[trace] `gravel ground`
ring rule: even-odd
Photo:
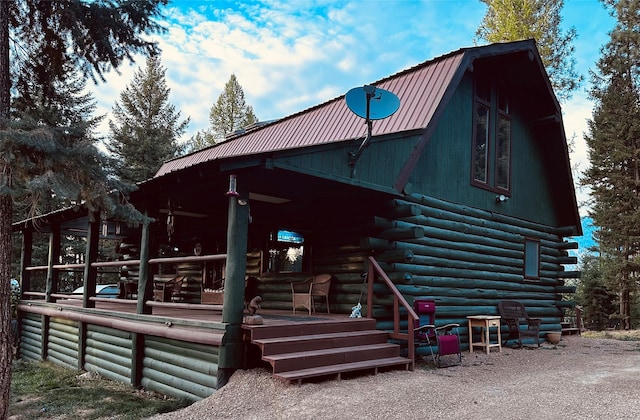
[[[235,372],[228,384],[210,397],[180,411],[153,417],[154,420],[199,419],[353,419],[357,418],[380,419],[410,419],[417,418],[440,419],[537,419],[567,418],[590,419],[636,419],[640,417],[640,342],[633,342],[565,336],[558,345],[544,344],[538,348],[492,350],[491,354],[476,351],[472,354],[464,352],[462,366],[436,369],[430,364],[420,363],[413,372],[401,371],[354,375],[342,380],[326,380],[290,385],[272,379],[268,370],[260,369]]]

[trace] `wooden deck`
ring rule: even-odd
[[[286,310],[262,310],[257,313],[262,317],[263,325],[242,324],[243,338],[249,353],[255,354],[257,359],[272,366],[274,377],[289,382],[300,382],[304,379],[325,376],[335,376],[339,379],[342,373],[356,371],[371,371],[376,374],[380,368],[396,368],[413,369],[413,361],[400,355],[400,345],[389,343],[389,333],[376,329],[376,320],[369,318],[351,318],[345,314],[334,314],[316,313],[312,315],[299,311],[295,314]],[[205,305],[151,302],[152,315],[136,315],[136,301],[120,299],[100,299],[95,302],[95,308],[90,309],[94,315],[134,317],[156,322],[180,324],[203,330],[208,327],[219,328],[222,323],[222,305]],[[56,302],[62,310],[81,307],[81,299],[67,299]],[[201,334],[192,334],[195,343]]]

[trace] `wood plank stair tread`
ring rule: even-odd
[[[353,362],[341,364],[317,367],[302,369],[277,373],[273,375],[274,377],[290,381],[298,380],[306,378],[321,376],[374,368],[386,367],[403,365],[407,366],[411,364],[411,359],[398,356],[394,357]]]
[[[349,353],[354,353],[360,351],[369,351],[383,349],[398,348],[397,344],[389,343],[377,343],[379,344],[362,345],[358,346],[340,347],[297,352],[285,353],[264,356],[263,359],[267,361],[277,361],[284,360],[305,358],[317,356],[326,356],[334,354]]]
[[[347,318],[343,320],[339,320],[307,322],[303,325],[281,325],[275,326],[263,325],[253,326],[249,327],[252,341],[262,339],[301,335],[306,335],[309,330],[313,330],[317,334],[324,333],[347,332],[352,331],[376,329],[376,320],[368,318],[361,318],[355,319]]]
[[[311,334],[298,336],[284,337],[278,337],[261,339],[251,340],[257,344],[265,344],[278,343],[295,342],[308,340],[329,339],[348,337],[353,337],[371,335],[379,335],[388,336],[386,332],[378,330],[364,330],[360,331],[350,331],[330,333]]]

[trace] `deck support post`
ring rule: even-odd
[[[95,212],[89,221],[87,233],[85,255],[84,280],[83,285],[85,293],[83,293],[83,308],[95,308],[95,302],[89,298],[94,295],[97,281],[97,267],[91,265],[98,260],[99,246],[99,230],[101,221],[99,212]],[[78,369],[84,369],[86,351],[87,331],[87,322],[78,322]]]
[[[140,242],[139,271],[136,314],[152,314],[152,308],[145,303],[153,297],[153,282],[149,281],[150,273],[149,267],[150,251],[150,235],[151,223],[148,219],[146,211],[145,214],[145,220],[142,225]],[[131,384],[135,387],[141,386],[143,373],[142,375],[145,343],[145,334],[134,332],[132,335],[132,351]]]
[[[21,276],[20,281],[21,289],[21,293],[31,290],[30,272],[26,268],[32,264],[33,244],[33,231],[30,229],[26,229],[22,231],[21,265]]]
[[[45,291],[45,302],[53,302],[56,300],[50,295],[57,293],[59,284],[59,271],[52,266],[59,263],[61,240],[61,226],[57,223],[53,223],[51,226],[51,232],[49,238],[48,267]],[[41,360],[47,360],[49,335],[50,317],[43,314],[42,319],[41,355]]]
[[[218,387],[224,386],[235,369],[243,368],[244,350],[241,325],[243,317],[244,305],[244,293],[246,269],[247,239],[249,218],[248,187],[238,182],[238,192],[230,190],[228,194],[229,200],[227,235],[227,251],[226,274],[224,293],[224,304],[222,314],[222,322],[226,324],[226,330],[219,356]]]

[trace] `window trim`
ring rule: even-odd
[[[489,99],[481,98],[478,91],[481,86],[482,82],[477,79],[483,76],[478,75],[475,80],[472,113],[472,131],[471,181],[471,185],[507,196],[511,196],[512,176],[513,120],[511,113],[511,105],[507,99],[500,105],[499,100],[501,97],[497,84],[493,81],[487,84],[489,88]],[[476,178],[476,161],[478,157],[476,149],[478,130],[478,106],[485,107],[488,111],[485,169],[485,181]],[[499,124],[503,119],[509,122],[508,143],[507,170],[506,178],[507,188],[497,185],[499,168],[498,150]]]

